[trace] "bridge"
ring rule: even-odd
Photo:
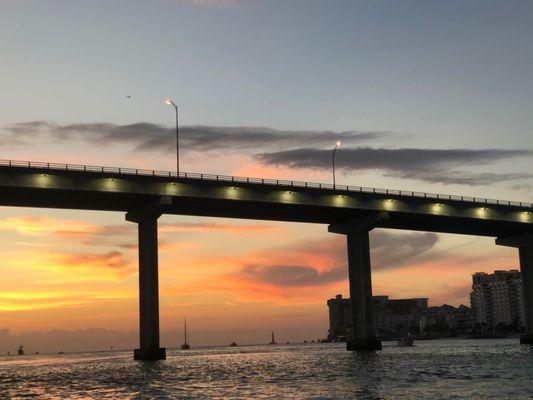
[[[165,359],[165,349],[160,347],[159,332],[158,261],[157,220],[164,214],[204,216],[324,224],[331,233],[344,235],[347,239],[349,287],[352,306],[352,336],[347,345],[348,350],[381,350],[381,341],[376,338],[373,318],[369,238],[369,231],[375,228],[387,228],[496,237],[496,245],[518,247],[522,278],[526,333],[521,338],[521,343],[533,344],[533,204],[529,203],[451,195],[305,182],[180,172],[179,176],[174,172],[125,168],[4,160],[0,160],[0,206],[32,207],[125,212],[125,220],[138,224],[139,262],[140,345],[134,352],[134,358],[141,360]]]

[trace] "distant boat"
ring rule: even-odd
[[[24,352],[22,344],[21,346],[19,346],[17,354],[20,356],[20,355],[24,355]]]
[[[190,349],[190,345],[187,342],[187,328],[186,321],[184,318],[184,343],[180,346],[181,350],[188,350]]]
[[[277,344],[275,338],[274,331],[272,331],[271,342],[268,344],[273,345]]]
[[[230,345],[230,347],[237,347],[238,346],[236,342],[232,342]]]

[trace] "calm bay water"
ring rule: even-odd
[[[387,341],[383,351],[366,354],[346,352],[343,344],[324,344],[244,347],[191,350],[187,352],[168,349],[166,361],[151,363],[134,362],[130,352],[91,353],[58,355],[42,355],[0,358],[0,398],[112,398],[135,399],[139,398],[182,399],[262,398],[277,399],[285,398],[312,399],[490,399],[520,399],[533,398],[533,347],[519,345],[517,339],[493,340],[447,340],[419,341],[414,348],[399,348]]]

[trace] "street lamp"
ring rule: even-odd
[[[178,107],[175,103],[171,98],[167,98],[165,101],[166,104],[171,105],[173,106],[175,110],[176,124],[176,165],[177,175],[179,179],[179,126],[178,111]]]
[[[339,142],[338,140],[335,145],[335,147],[332,154],[332,163],[333,181],[333,186],[335,189],[335,182],[336,184],[335,177],[335,155],[338,148],[341,144],[340,140]]]

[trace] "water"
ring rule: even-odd
[[[496,340],[449,340],[419,341],[414,348],[398,348],[388,341],[381,352],[362,354],[346,352],[343,344],[322,344],[201,349],[184,352],[167,348],[167,361],[147,363],[133,361],[131,352],[90,353],[63,355],[43,355],[0,358],[0,399],[38,397],[44,399],[62,398],[133,399],[147,398],[170,399],[221,399],[225,398],[254,399],[449,399],[512,399],[533,398],[533,347],[519,345],[517,339],[500,339]]]

